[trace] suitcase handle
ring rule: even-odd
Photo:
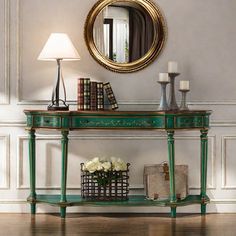
[[[169,167],[167,163],[165,161],[162,165],[163,168],[163,172],[165,176],[165,180],[168,181],[169,181]]]

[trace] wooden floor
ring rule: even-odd
[[[63,221],[58,215],[38,214],[34,217],[29,214],[0,214],[0,236],[29,236],[27,235],[37,236],[45,235],[56,236],[70,235],[77,236],[99,236],[103,235],[110,236],[124,236],[128,235],[137,236],[152,236],[185,235],[190,236],[194,235],[217,236],[236,236],[236,214],[209,214],[203,218],[199,215],[178,215],[178,218],[174,219],[169,218],[167,215],[147,214],[134,214],[130,215],[126,214],[102,214],[97,215],[93,214],[68,214],[67,218]]]

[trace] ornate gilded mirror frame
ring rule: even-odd
[[[85,41],[89,51],[93,58],[99,63],[106,68],[112,71],[120,73],[129,73],[137,71],[143,69],[155,60],[162,50],[166,40],[166,25],[165,20],[161,11],[159,7],[150,0],[99,0],[92,8],[89,13],[86,20],[85,24],[84,33]],[[95,20],[98,15],[105,7],[109,5],[118,2],[122,2],[135,3],[139,5],[144,8],[152,19],[154,35],[153,36],[153,42],[150,49],[144,56],[137,60],[132,62],[126,63],[118,63],[111,60],[107,58],[103,55],[100,52],[97,48],[94,41],[93,34],[93,29]]]

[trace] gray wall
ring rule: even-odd
[[[78,77],[89,77],[93,79],[111,83],[122,110],[157,110],[160,93],[160,89],[157,83],[159,72],[167,71],[167,61],[172,60],[178,61],[180,67],[181,75],[177,80],[190,80],[191,91],[188,97],[190,107],[194,109],[213,109],[213,113],[211,121],[212,128],[209,135],[209,154],[208,193],[212,200],[209,210],[223,212],[231,211],[236,212],[235,154],[236,134],[235,110],[236,102],[234,90],[236,86],[234,71],[236,64],[236,39],[235,16],[236,4],[235,0],[199,0],[181,0],[177,1],[165,0],[156,1],[164,12],[168,27],[168,37],[166,45],[162,53],[157,60],[144,70],[130,74],[119,74],[108,71],[95,62],[90,55],[86,47],[83,36],[84,24],[87,15],[96,0],[82,0],[0,0],[0,80],[0,144],[1,148],[0,169],[0,211],[23,211],[28,212],[28,206],[24,203],[29,191],[27,152],[27,136],[24,130],[25,118],[23,109],[45,109],[51,95],[51,91],[56,70],[55,63],[37,61],[37,57],[48,37],[51,32],[65,32],[71,37],[81,56],[81,61],[63,63],[63,70],[69,99],[72,104],[76,104],[76,85]],[[150,132],[74,132],[71,138],[70,150],[69,154],[70,162],[68,182],[71,193],[79,193],[80,178],[78,174],[79,163],[95,156],[117,156],[131,162],[131,188],[133,193],[139,193],[143,192],[142,177],[143,165],[147,163],[159,163],[167,159],[166,152],[166,133]],[[37,181],[41,192],[58,192],[60,167],[58,160],[60,153],[60,142],[58,132],[50,136],[42,132],[39,137],[37,149],[38,159]],[[189,177],[191,193],[199,192],[199,132],[181,132],[176,134],[176,157],[177,163],[184,163],[189,165],[190,171]],[[199,211],[199,207],[180,208],[181,211]],[[54,211],[58,209],[40,206],[39,211]],[[81,210],[98,211],[102,209],[84,208]],[[157,211],[147,207],[144,211]],[[112,209],[116,211],[125,211],[125,209]],[[129,211],[143,211],[138,208]],[[72,105],[71,109],[76,109],[76,105]],[[162,211],[167,209],[156,209]]]

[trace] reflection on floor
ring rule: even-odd
[[[68,214],[65,220],[61,219],[59,215],[55,214],[37,214],[34,218],[29,214],[0,214],[0,236],[29,236],[27,235],[35,236],[43,235],[58,236],[70,235],[83,236],[99,236],[104,235],[108,236],[119,235],[149,236],[186,235],[213,235],[215,236],[222,235],[226,236],[231,235],[236,235],[236,214],[208,214],[204,217],[202,217],[198,214],[178,214],[177,219],[171,219],[169,215],[159,214]]]

